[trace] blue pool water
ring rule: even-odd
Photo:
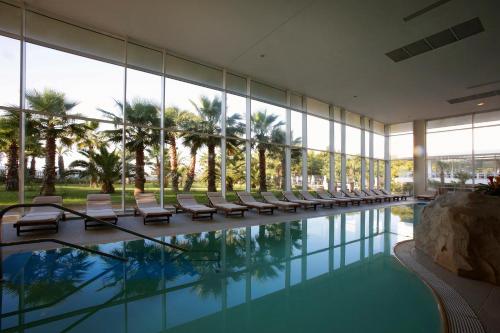
[[[3,265],[1,332],[298,332],[439,332],[442,327],[437,305],[428,288],[393,257],[392,250],[395,243],[412,238],[415,217],[420,213],[420,206],[403,205],[290,222],[162,238],[167,241],[195,250],[179,257],[178,252],[162,248],[151,242],[141,240],[97,245],[100,250],[129,257],[128,264],[70,249],[63,249],[17,254],[4,258]]]

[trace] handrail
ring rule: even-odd
[[[72,247],[83,251],[87,251],[96,254],[114,259],[126,262],[127,260],[126,258],[110,254],[89,248],[72,243],[66,242],[61,240],[50,238],[39,238],[41,239],[26,240],[10,242],[0,242],[0,247],[20,245],[37,243],[52,242],[60,244],[68,247]]]
[[[97,218],[88,215],[66,207],[61,206],[57,204],[49,203],[42,203],[38,204],[32,203],[27,204],[18,204],[12,205],[0,210],[0,227],[3,220],[3,216],[10,210],[17,208],[42,207],[52,207],[60,210],[65,211],[83,218],[114,228],[141,238],[143,238],[159,244],[165,246],[184,252],[190,251],[188,249],[175,245],[165,242],[131,230]],[[1,239],[0,238],[0,245],[5,243],[1,243]],[[0,235],[1,238],[1,232]]]

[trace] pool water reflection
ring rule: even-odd
[[[419,215],[419,206],[404,205],[290,222],[162,238],[167,241],[199,251],[180,256],[168,249],[164,250],[156,244],[142,240],[98,245],[100,250],[129,257],[129,263],[124,263],[68,249],[17,254],[7,257],[3,263],[1,331],[9,332],[210,332],[439,332],[441,324],[437,306],[430,291],[416,277],[401,266],[391,254],[395,242],[412,238],[414,216]],[[214,251],[220,251],[220,262],[214,261]],[[211,261],[197,261],[204,258]]]

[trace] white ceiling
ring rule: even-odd
[[[487,98],[484,106],[477,106],[478,101],[451,105],[446,100],[500,88],[500,82],[473,89],[466,88],[474,85],[500,80],[500,19],[500,0],[453,0],[405,24],[404,17],[436,1],[432,0],[194,0],[27,0],[27,4],[100,29],[163,47],[176,53],[216,65],[335,104],[387,123],[391,123],[469,113],[475,111],[500,108],[500,97]],[[401,62],[395,63],[384,55],[387,52],[478,16],[482,20],[485,32]]]

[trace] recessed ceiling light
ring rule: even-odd
[[[265,56],[265,54],[260,54],[259,56],[262,58],[266,57]]]
[[[357,98],[359,96],[355,95],[354,94],[353,98]]]
[[[486,103],[483,102],[479,102],[481,103],[477,103],[477,106],[482,106]]]

